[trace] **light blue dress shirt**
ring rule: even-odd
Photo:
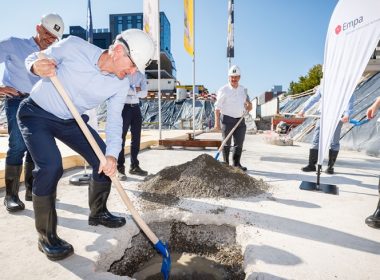
[[[321,99],[322,95],[320,88],[321,87],[318,87],[315,94],[311,97],[309,99],[306,103],[304,107],[301,111],[303,113],[304,113],[313,107],[314,103],[315,104]],[[353,108],[354,100],[354,96],[352,95],[346,108],[344,114],[344,116],[346,116],[350,117],[353,113],[354,112]],[[319,106],[318,113],[320,113],[320,108]]]
[[[130,83],[130,87],[127,93],[127,96],[125,102],[127,104],[138,104],[140,98],[145,98],[147,95],[147,81],[145,75],[138,71],[137,71],[133,74],[128,75],[128,78]],[[136,87],[140,87],[140,91],[136,91]]]
[[[31,93],[30,92],[33,86],[40,78],[34,75],[31,75],[25,68],[24,62],[27,57],[32,53],[40,51],[39,47],[33,37],[26,39],[11,37],[10,38],[0,41],[0,63],[5,63],[4,74],[2,80],[2,84],[16,89],[16,90],[27,93]]]
[[[121,80],[116,76],[112,74],[102,73],[97,64],[100,56],[105,51],[76,36],[69,36],[69,37],[54,44],[44,51],[45,55],[55,60],[57,64],[57,76],[80,114],[82,114],[87,110],[93,109],[107,100],[106,146],[106,154],[117,158],[121,150],[122,138],[121,139],[123,121],[122,118],[122,111],[124,104],[127,89],[129,88],[129,82],[127,78]],[[72,119],[73,117],[68,108],[54,87],[49,78],[44,78],[35,84],[31,92],[31,97],[40,107],[49,112],[62,119]],[[30,71],[32,64],[37,58],[37,52],[27,58],[25,62],[26,68]]]

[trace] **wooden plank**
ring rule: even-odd
[[[190,140],[172,139],[165,139],[163,140],[159,140],[159,145],[161,145],[167,147],[177,146],[184,147],[218,147],[222,144],[220,140],[206,139],[194,139]]]

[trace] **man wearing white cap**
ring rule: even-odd
[[[145,32],[135,29],[130,29],[119,34],[108,50],[101,49],[76,36],[71,36],[47,48],[43,53],[48,58],[39,58],[37,53],[30,55],[25,62],[27,68],[30,72],[43,78],[33,88],[29,97],[21,103],[18,113],[18,123],[27,147],[31,154],[36,166],[33,190],[33,203],[35,218],[35,225],[39,235],[38,248],[51,260],[59,260],[70,256],[74,251],[72,245],[58,237],[57,232],[56,191],[58,182],[63,173],[62,158],[55,139],[59,140],[81,155],[92,167],[93,171],[89,186],[89,205],[90,211],[88,223],[94,226],[101,225],[111,228],[122,227],[126,222],[125,218],[112,215],[107,208],[107,202],[111,187],[111,181],[109,177],[116,173],[117,158],[121,149],[123,120],[122,111],[126,95],[126,90],[130,87],[128,79],[124,79],[127,75],[132,74],[138,70],[144,71],[154,54],[154,44],[151,38]],[[74,105],[80,114],[96,107],[106,101],[107,107],[106,144],[92,127],[87,125],[95,140],[106,157],[106,162],[101,163],[61,97],[48,77],[56,76],[61,81]],[[82,115],[85,121],[89,121],[87,115]]]
[[[251,103],[244,87],[239,84],[241,73],[240,68],[234,64],[228,71],[229,83],[220,88],[217,93],[217,100],[215,103],[215,128],[218,130],[222,129],[223,140],[226,137],[238,122],[245,112],[252,110],[252,103]],[[245,172],[247,168],[241,165],[240,161],[242,153],[243,143],[245,138],[246,128],[244,118],[232,135],[234,142],[233,165]],[[231,137],[223,148],[223,157],[225,163],[229,164],[229,156],[231,144]]]
[[[8,124],[9,144],[9,148],[7,152],[5,170],[6,195],[4,200],[4,204],[9,212],[13,212],[25,209],[24,203],[20,200],[18,194],[24,154],[26,153],[25,166],[24,170],[26,191],[25,200],[32,201],[32,188],[33,178],[32,171],[34,167],[33,161],[27,149],[17,124],[16,113],[19,107],[20,102],[29,94],[33,86],[40,78],[32,75],[26,71],[24,62],[26,57],[34,52],[45,49],[63,36],[64,24],[60,16],[56,14],[49,14],[43,16],[40,23],[36,27],[36,36],[26,39],[13,37],[0,41],[0,63],[5,63],[5,68],[0,89],[0,97],[5,97],[5,108]]]

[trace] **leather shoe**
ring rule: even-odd
[[[131,167],[129,171],[130,175],[131,174],[142,176],[147,176],[148,174],[148,172],[144,170],[143,170],[137,165],[138,166]]]

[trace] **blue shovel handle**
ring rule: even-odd
[[[350,123],[354,125],[355,126],[359,126],[364,124],[368,122],[369,122],[370,119],[366,119],[368,118],[365,119],[360,121],[354,119],[350,119],[349,122]]]

